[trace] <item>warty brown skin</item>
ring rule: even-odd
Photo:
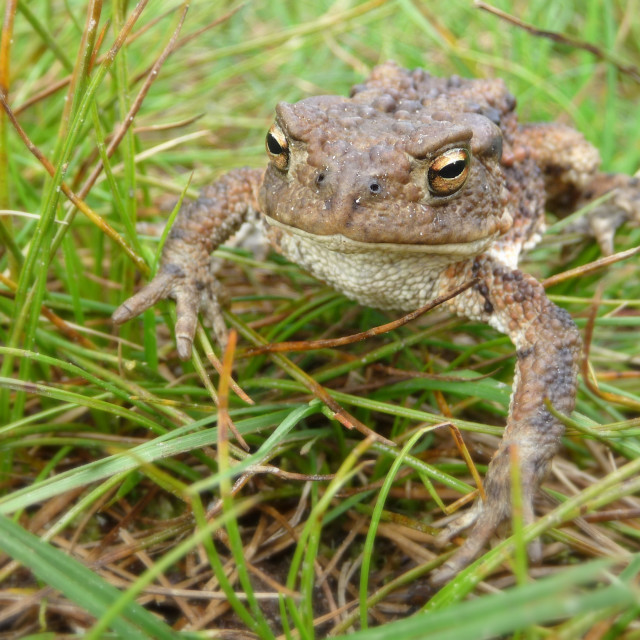
[[[189,358],[200,310],[213,325],[221,342],[226,331],[220,315],[219,286],[209,269],[209,253],[232,235],[250,214],[263,213],[272,245],[306,269],[363,304],[408,311],[470,279],[479,278],[478,284],[447,304],[453,313],[488,323],[509,336],[517,349],[517,368],[505,434],[484,481],[486,496],[442,533],[443,542],[472,526],[466,542],[433,577],[434,584],[443,584],[476,557],[510,511],[510,448],[515,444],[521,467],[525,520],[534,519],[533,497],[560,443],[563,427],[545,406],[545,399],[564,415],[573,411],[581,340],[569,314],[549,301],[540,283],[516,268],[520,250],[535,243],[544,226],[544,208],[566,213],[611,189],[611,197],[586,221],[608,251],[616,227],[630,219],[640,219],[640,186],[634,177],[600,174],[598,153],[578,132],[556,124],[518,126],[514,100],[501,81],[434,77],[422,70],[406,71],[389,62],[376,68],[366,83],[353,88],[351,98],[323,96],[277,106],[274,126],[266,140],[270,163],[265,172],[247,169],[231,171],[206,190],[198,201],[183,206],[166,243],[157,277],[115,311],[113,321],[123,323],[167,296],[177,301],[176,338],[180,357]]]

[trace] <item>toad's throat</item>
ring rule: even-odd
[[[282,223],[264,215],[268,226],[268,235],[275,248],[292,261],[298,264],[314,276],[328,283],[349,297],[365,305],[382,309],[413,310],[427,303],[439,294],[439,282],[447,266],[481,254],[491,246],[498,234],[469,242],[433,245],[413,244],[369,243],[353,240],[339,234],[322,236],[313,234]]]

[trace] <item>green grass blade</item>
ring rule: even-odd
[[[421,613],[415,616],[376,628],[337,637],[344,640],[386,640],[393,637],[405,640],[484,640],[560,618],[578,615],[614,605],[627,606],[637,601],[635,591],[629,583],[614,582],[609,585],[580,593],[577,588],[604,577],[603,570],[612,564],[608,561],[599,560],[577,567],[571,568],[555,576],[513,589],[507,592],[479,598],[459,604],[442,611]]]
[[[6,517],[0,515],[0,548],[11,557],[30,569],[44,582],[56,589],[97,617],[102,616],[121,597],[121,593],[93,571],[27,531]],[[159,619],[135,603],[130,602],[110,621],[110,625],[122,638],[133,640],[158,639],[175,640],[175,633]]]

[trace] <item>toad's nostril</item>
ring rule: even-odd
[[[376,181],[372,181],[369,185],[369,189],[372,194],[376,194],[380,192],[381,188],[380,184]]]
[[[323,173],[319,173],[316,178],[316,184],[319,185],[323,183],[325,179],[325,174]]]

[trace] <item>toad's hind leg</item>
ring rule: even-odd
[[[595,176],[588,189],[583,192],[581,198],[578,202],[576,208],[581,208],[602,197],[601,202],[593,207],[588,213],[566,228],[565,232],[576,232],[594,237],[597,241],[603,254],[610,255],[614,253],[614,237],[617,229],[627,222],[640,223],[640,174],[636,177],[623,174],[610,174],[600,173]]]
[[[545,208],[561,218],[593,203],[593,208],[567,228],[564,232],[575,232],[594,237],[605,255],[613,253],[613,239],[618,228],[627,222],[640,223],[640,175],[612,174],[600,172],[600,154],[579,132],[567,126],[556,123],[542,123],[519,126],[516,135],[516,146],[527,149],[529,156],[539,168],[544,180]]]
[[[516,348],[517,364],[506,429],[500,445],[490,464],[484,485],[486,501],[479,500],[469,512],[443,532],[442,539],[447,540],[464,528],[473,527],[463,545],[432,578],[434,585],[444,584],[477,556],[498,527],[511,513],[511,448],[515,445],[520,468],[525,522],[531,522],[534,516],[533,502],[536,491],[546,472],[550,461],[559,449],[564,426],[547,408],[546,400],[559,412],[569,414],[574,408],[581,341],[578,331],[568,313],[548,300],[541,285],[533,278],[517,270],[513,270],[488,256],[482,256],[470,264],[457,265],[458,274],[448,274],[455,278],[476,276],[481,280],[477,286],[450,302],[457,313],[486,321],[510,337]]]

